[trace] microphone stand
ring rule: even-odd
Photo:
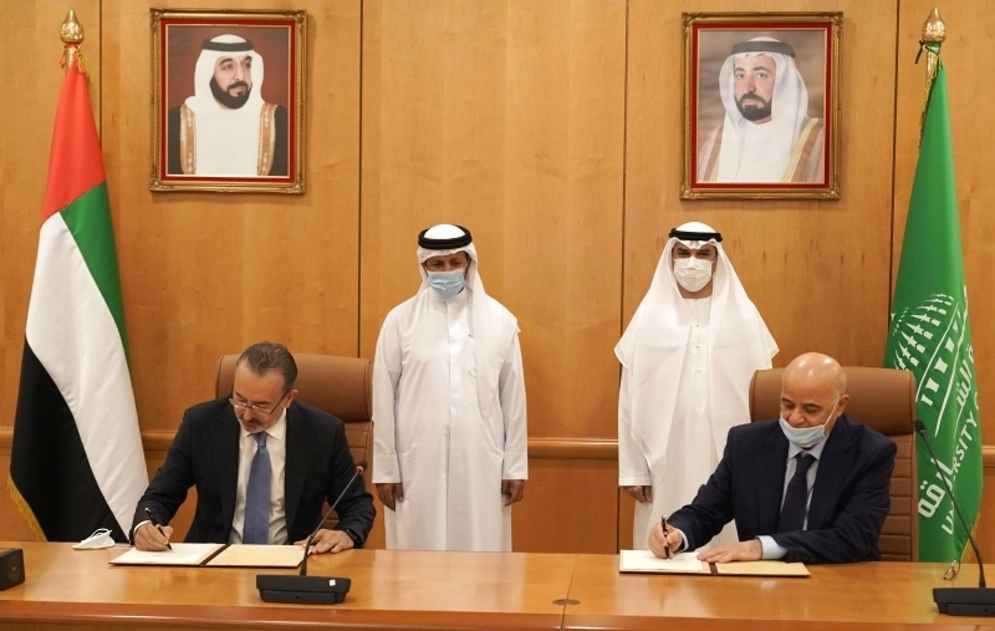
[[[307,576],[307,563],[313,539],[354,482],[367,469],[367,463],[364,459],[356,466],[356,470],[339,495],[324,514],[305,542],[301,568],[298,575],[256,575],[256,585],[262,600],[269,602],[319,604],[337,604],[343,602],[351,586],[351,580],[347,578],[313,577]]]
[[[962,616],[995,616],[995,589],[986,588],[984,568],[979,549],[955,498],[952,486],[943,474],[938,464],[938,460],[932,447],[926,436],[926,427],[922,420],[917,419],[914,424],[915,430],[925,444],[941,480],[950,496],[953,507],[977,559],[979,570],[979,587],[962,587],[934,588],[933,597],[940,613]]]

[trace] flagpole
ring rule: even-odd
[[[930,77],[935,73],[935,66],[939,52],[939,48],[946,39],[945,24],[942,19],[937,8],[934,7],[923,26],[922,39],[923,43],[936,43],[935,52],[932,48],[927,47],[929,54],[927,61],[927,72]]]
[[[924,23],[920,43],[920,50],[916,58],[917,64],[921,53],[927,52],[926,83],[920,117],[919,146],[921,147],[923,127],[925,123],[926,111],[933,82],[936,76],[940,62],[940,49],[946,38],[945,24],[940,16],[938,8],[934,7]]]
[[[73,9],[69,9],[68,13],[60,29],[60,37],[65,46],[62,63],[67,73],[77,61],[79,56],[79,47],[84,38],[84,33],[83,28],[79,22]]]

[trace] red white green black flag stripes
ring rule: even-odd
[[[138,500],[148,481],[127,357],[127,344],[115,247],[104,170],[86,80],[76,63],[72,62],[62,88],[56,118],[35,271],[27,318],[26,335],[14,429],[9,487],[14,498],[37,534],[48,540],[81,540],[100,527],[112,529],[116,540],[124,541]]]

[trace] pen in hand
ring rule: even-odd
[[[166,548],[171,551],[174,551],[168,539],[154,515],[148,507],[145,507],[144,510],[152,525],[167,539]]]
[[[664,514],[661,518],[661,524],[664,540],[664,551],[667,559],[672,558],[671,550],[667,539],[668,533],[667,534],[668,527],[667,520]]]

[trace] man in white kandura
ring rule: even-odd
[[[619,399],[619,486],[637,500],[633,532],[633,547],[646,550],[650,528],[662,518],[691,501],[715,468],[723,452],[728,431],[733,425],[749,422],[748,389],[754,370],[769,368],[778,348],[759,313],[748,297],[722,247],[722,235],[706,224],[691,221],[671,230],[650,287],[614,351],[623,366]],[[712,542],[719,544],[737,541],[732,523]]]
[[[374,464],[373,481],[385,508],[386,544],[391,549],[511,551],[511,505],[521,500],[527,475],[527,437],[525,392],[517,320],[507,309],[485,293],[470,232],[460,226],[441,224],[420,233],[417,253],[423,282],[417,294],[389,311],[377,342],[373,378]]]

